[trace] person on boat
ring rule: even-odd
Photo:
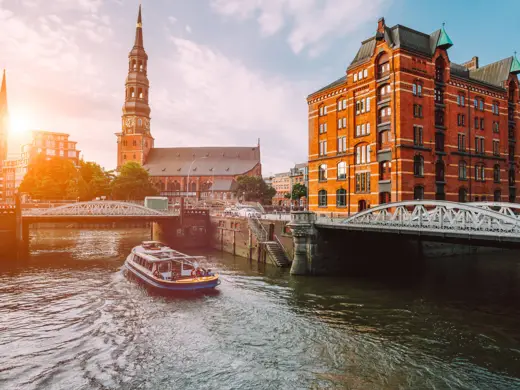
[[[162,275],[160,273],[157,268],[156,268],[153,273],[153,276],[159,279],[162,279]]]

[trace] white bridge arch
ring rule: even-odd
[[[150,216],[165,215],[165,213],[136,204],[127,202],[107,201],[92,201],[88,202],[79,202],[53,208],[31,210],[23,214],[29,216]]]
[[[404,231],[419,234],[427,233],[438,234],[452,233],[456,236],[487,236],[491,238],[500,240],[503,236],[513,237],[520,240],[520,220],[513,210],[520,210],[520,206],[515,204],[490,202],[471,203],[464,203],[430,200],[416,200],[391,203],[378,206],[365,210],[345,219],[328,222],[319,221],[317,225],[325,225],[351,229],[395,232]],[[499,211],[492,210],[493,207]]]

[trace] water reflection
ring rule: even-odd
[[[293,278],[284,270],[216,253],[209,253],[210,267],[221,271],[223,281],[216,294],[165,297],[151,294],[138,284],[123,277],[119,268],[132,247],[149,236],[148,229],[103,231],[37,230],[29,258],[23,262],[0,262],[0,388],[114,389],[129,388],[161,389],[166,388],[198,389],[233,388],[278,389],[329,388],[382,389],[411,388],[508,389],[520,386],[520,314],[517,302],[520,297],[520,265],[515,254],[443,259],[427,262],[424,269],[413,277],[400,273],[379,278]]]

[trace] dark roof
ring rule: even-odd
[[[151,176],[187,176],[188,172],[192,176],[235,176],[247,173],[260,163],[260,148],[256,146],[254,147],[199,147],[191,148],[187,147],[183,148],[155,148],[151,149],[144,167],[148,171]]]
[[[227,179],[216,179],[212,185],[209,189],[209,191],[234,191],[237,187],[236,181],[231,178]]]
[[[397,25],[391,28],[385,27],[384,39],[394,48],[401,48],[428,56],[432,56],[435,51],[441,30],[437,30],[431,34],[426,34],[401,25]],[[359,65],[372,56],[376,45],[376,36],[375,36],[364,41],[355,57],[349,66],[349,68]]]
[[[477,69],[471,70],[469,72],[469,78],[474,79],[497,87],[504,88],[504,82],[508,79],[510,72],[513,57],[509,57],[499,61],[483,66]]]
[[[309,96],[323,91],[346,82],[346,75],[345,75],[331,83],[320,89],[310,94]]]

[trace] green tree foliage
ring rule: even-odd
[[[292,192],[292,197],[291,199],[295,200],[299,200],[300,198],[308,196],[307,195],[307,187],[304,185],[300,183],[297,183],[293,185]]]
[[[18,191],[29,194],[34,199],[50,200],[73,199],[77,199],[77,192],[74,187],[77,187],[77,183],[79,179],[79,175],[77,170],[73,163],[69,160],[57,157],[51,158],[47,160],[44,156],[38,156],[28,167],[28,171],[23,180]]]
[[[244,201],[256,201],[260,202],[264,204],[270,204],[272,199],[276,195],[276,190],[272,187],[266,184],[262,177],[258,176],[241,176],[237,178],[237,185],[235,191],[236,197],[244,197]]]
[[[119,175],[115,177],[112,183],[112,195],[114,199],[123,200],[141,200],[148,196],[153,196],[158,194],[158,191],[150,181],[148,172],[138,163],[134,162],[129,162],[121,167]]]
[[[81,161],[79,168],[80,179],[78,183],[78,193],[81,200],[91,200],[97,197],[105,196],[109,197],[111,193],[111,187],[112,175],[110,172],[106,172],[99,164],[92,162],[85,162]]]

